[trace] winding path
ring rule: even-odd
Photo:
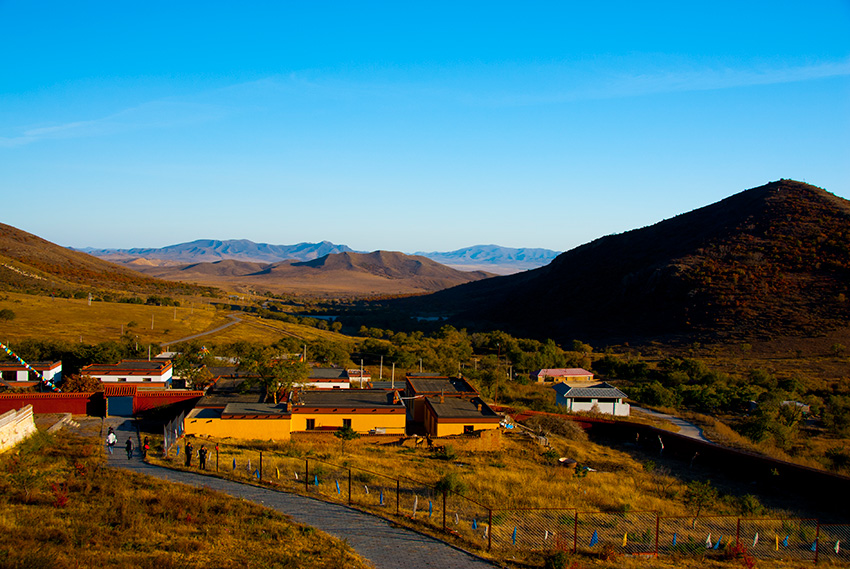
[[[303,496],[235,482],[198,473],[173,470],[145,463],[138,454],[128,460],[123,445],[130,436],[138,448],[138,435],[133,422],[113,419],[103,425],[112,424],[118,436],[118,443],[114,455],[108,455],[108,465],[171,481],[198,487],[202,486],[265,506],[287,515],[296,522],[311,526],[344,540],[378,569],[418,569],[423,568],[493,569],[496,565],[431,537],[395,525],[388,521],[342,505],[329,503]]]
[[[226,314],[227,317],[232,319],[232,321],[214,329],[199,333],[175,340],[161,343],[160,347],[164,348],[170,345],[191,340],[215,333],[230,327],[243,321],[238,316],[231,314]]]
[[[650,410],[632,405],[630,410],[665,420],[673,424],[679,428],[678,434],[705,442],[713,443],[709,439],[705,437],[701,428],[694,424],[684,419],[671,415]]]

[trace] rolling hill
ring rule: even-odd
[[[436,291],[463,283],[486,278],[493,275],[481,271],[471,272],[459,271],[422,257],[411,256],[396,252],[377,251],[370,253],[346,252],[326,255],[314,260],[302,262],[288,261],[266,264],[230,260],[174,266],[136,265],[136,269],[149,275],[165,279],[200,283],[238,290],[265,290],[276,293],[294,293],[327,296],[348,296],[418,294]]]
[[[606,342],[651,340],[688,341],[699,338],[732,339],[814,335],[848,325],[850,272],[850,203],[819,188],[790,180],[782,180],[738,193],[719,202],[641,229],[601,238],[564,253],[547,266],[527,272],[470,283],[424,297],[393,301],[393,306],[411,313],[449,316],[456,324],[473,327],[498,327],[521,334],[565,340],[576,338]]]
[[[426,257],[445,265],[462,270],[484,270],[501,274],[510,274],[525,270],[537,268],[545,265],[552,261],[559,253],[553,250],[538,248],[513,248],[494,245],[477,245],[448,252],[419,252],[414,254]]]
[[[11,226],[0,223],[0,286],[6,290],[49,293],[87,288],[128,291],[142,293],[193,293],[210,292],[195,287],[154,279],[124,267],[78,252],[73,251]]]

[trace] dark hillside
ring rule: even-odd
[[[781,180],[731,196],[719,202],[642,229],[601,238],[560,255],[551,264],[534,271],[467,284],[420,298],[397,301],[404,309],[449,314],[461,325],[486,324],[524,334],[565,339],[579,338],[606,342],[674,339],[770,337],[776,335],[809,335],[848,324],[847,288],[850,274],[850,203],[819,188],[790,180]]]

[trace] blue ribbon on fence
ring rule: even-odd
[[[431,500],[429,500],[429,518],[432,517],[433,511],[433,504]]]
[[[789,537],[787,534],[782,542],[781,542],[784,547],[788,547],[789,543]]]
[[[818,542],[817,537],[813,542],[810,548],[810,551],[814,552],[817,550],[817,546]]]
[[[175,457],[179,457],[180,451],[180,447],[178,446],[176,446],[176,452]]]
[[[676,546],[677,542],[677,533],[674,532],[674,534],[672,540],[672,545],[675,546]]]
[[[721,541],[722,543],[723,536],[721,535],[716,542],[713,547],[714,550],[718,550],[720,547]]]
[[[260,474],[258,469],[256,469],[254,473],[257,479],[260,479]]]
[[[318,480],[317,475],[314,475],[314,485],[317,486],[319,485],[319,481]]]
[[[336,491],[337,489],[338,494],[341,494],[341,492],[338,480],[335,481],[336,487]]]
[[[512,544],[515,545],[516,545],[517,528],[515,527],[514,527],[512,535]]]
[[[381,490],[380,493],[379,502],[382,507],[384,505],[384,501],[383,490]]]
[[[236,465],[236,460],[234,457],[232,464],[232,469],[235,470],[237,466]]]
[[[478,528],[476,519],[473,519],[472,522],[472,529],[474,530]]]
[[[598,534],[596,530],[594,530],[589,545],[593,546],[597,544],[599,540]]]

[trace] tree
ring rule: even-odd
[[[0,310],[0,320],[6,321],[10,321],[15,319],[16,315],[11,309],[7,308]]]
[[[694,518],[693,525],[695,525],[697,519],[702,511],[709,505],[717,501],[718,497],[718,492],[711,484],[710,480],[703,482],[693,481],[687,485],[684,496],[684,504],[692,511]]]
[[[346,451],[346,442],[360,438],[360,434],[353,430],[351,426],[346,425],[334,432],[334,436],[340,440],[341,444],[341,451],[344,455]]]
[[[103,386],[101,382],[95,378],[87,375],[72,374],[72,375],[64,380],[61,386],[63,392],[79,393],[96,392],[103,391]]]
[[[271,398],[274,404],[278,403],[280,394],[289,391],[294,384],[305,382],[309,375],[309,366],[305,363],[295,360],[283,359],[272,348],[264,346],[254,349],[241,360],[239,368],[257,376],[247,381],[258,384],[264,388],[267,399]]]

